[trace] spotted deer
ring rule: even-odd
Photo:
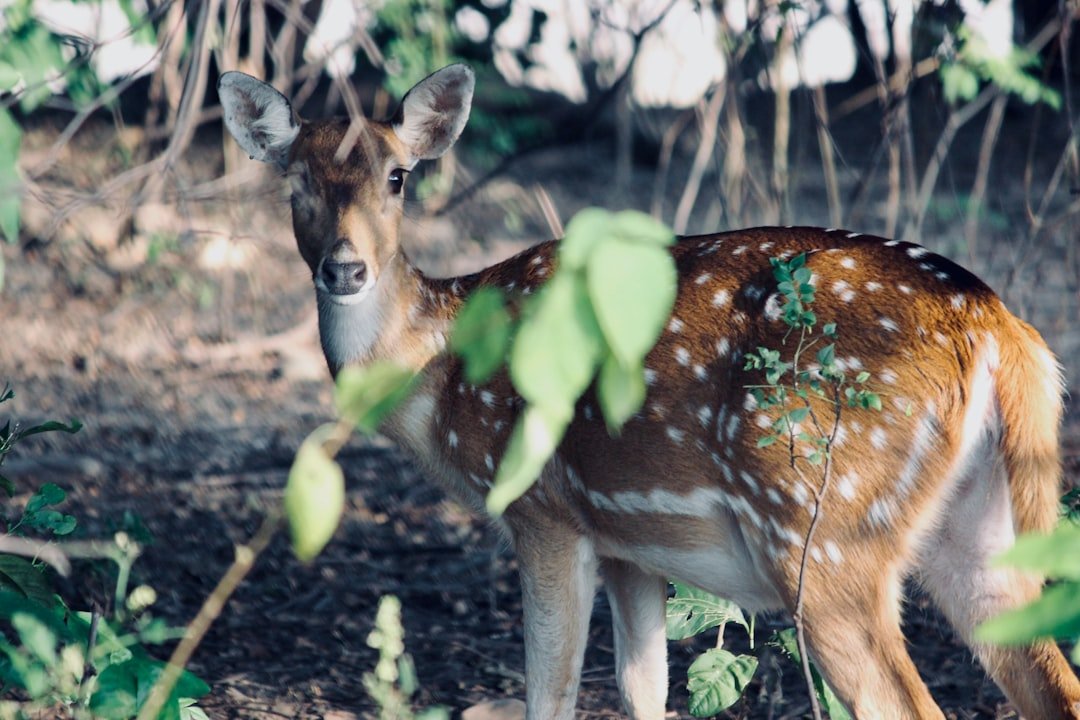
[[[973,628],[984,619],[1037,597],[1043,579],[989,563],[1022,532],[1046,530],[1055,523],[1061,475],[1058,450],[1062,381],[1058,365],[1035,330],[1009,313],[997,295],[971,273],[918,245],[832,229],[766,227],[679,239],[670,251],[678,270],[678,293],[669,323],[646,360],[647,403],[616,438],[608,433],[591,390],[580,400],[565,438],[535,485],[500,519],[519,558],[525,629],[526,716],[530,720],[572,719],[598,572],[602,576],[613,614],[618,687],[629,715],[638,720],[663,718],[667,691],[665,608],[667,578],[680,579],[756,611],[794,610],[802,554],[818,488],[792,473],[788,447],[756,445],[773,416],[755,405],[740,358],[756,347],[780,348],[785,334],[769,259],[805,253],[817,285],[816,314],[840,322],[839,365],[870,372],[885,402],[881,412],[850,410],[841,415],[833,449],[833,478],[806,568],[803,616],[809,651],[840,699],[859,718],[944,718],[905,650],[899,616],[903,581],[911,575],[927,590],[1009,698],[1028,719],[1080,718],[1080,683],[1053,642],[1001,648],[973,642]],[[557,242],[542,243],[480,272],[457,278],[429,278],[412,264],[400,243],[405,175],[421,160],[438,158],[455,143],[469,116],[475,78],[467,66],[451,65],[417,83],[388,122],[363,121],[351,145],[347,120],[299,121],[286,98],[267,84],[238,72],[226,72],[218,83],[227,127],[246,153],[285,172],[291,186],[293,230],[314,282],[322,347],[331,372],[386,359],[419,372],[418,389],[381,428],[450,493],[479,511],[522,404],[504,373],[473,387],[446,343],[456,314],[472,291],[493,285],[521,301],[555,273]]]

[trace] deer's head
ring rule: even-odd
[[[441,69],[420,82],[407,93],[392,119],[384,122],[361,119],[358,132],[351,133],[349,120],[299,121],[287,99],[272,86],[240,72],[224,72],[218,84],[226,126],[245,152],[286,172],[290,182],[293,224],[300,252],[311,270],[319,300],[343,306],[361,302],[379,282],[380,275],[398,251],[405,175],[421,160],[441,157],[458,138],[469,116],[475,76],[467,66],[458,64]]]

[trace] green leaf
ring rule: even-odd
[[[413,372],[392,363],[380,361],[364,367],[351,367],[343,370],[337,375],[335,397],[339,414],[363,432],[370,434],[375,432],[386,416],[398,407],[411,392],[416,378]]]
[[[504,363],[511,336],[512,320],[505,306],[502,291],[488,287],[479,290],[470,297],[456,318],[450,339],[450,348],[463,358],[466,378],[471,384],[481,384],[487,381]]]
[[[545,406],[551,416],[570,413],[576,400],[590,383],[602,352],[600,334],[582,282],[576,274],[559,271],[539,293],[522,323],[514,340],[510,357],[510,371],[514,386],[528,403]]]
[[[298,451],[288,477],[284,495],[284,505],[290,528],[294,553],[303,561],[309,561],[319,554],[332,537],[340,521],[344,509],[345,497],[345,486],[343,473],[340,467],[326,452],[323,446],[323,440],[332,426],[326,425],[313,432],[302,444]]]
[[[820,348],[817,353],[817,361],[824,367],[829,367],[835,363],[835,343],[832,343]]]
[[[0,60],[0,91],[5,91],[9,90],[17,84],[21,78],[21,74],[16,71],[9,63]]]
[[[855,377],[855,382],[859,384],[865,384],[870,377],[870,373],[866,371],[862,371]]]
[[[26,516],[32,515],[37,513],[47,506],[56,505],[62,502],[66,499],[66,492],[58,486],[52,483],[45,483],[28,501],[24,513]]]
[[[675,595],[666,602],[666,619],[667,637],[672,640],[680,640],[692,637],[712,628],[731,622],[738,624],[749,632],[749,626],[740,608],[733,603],[690,585],[674,582]]]
[[[67,535],[74,531],[78,521],[73,516],[64,514],[55,510],[43,510],[31,515],[26,516],[24,520],[25,524],[36,530],[44,532],[50,532],[55,535],[60,536]]]
[[[22,439],[39,433],[58,431],[73,434],[79,431],[83,426],[80,421],[73,419],[68,425],[58,421],[48,421],[21,431],[17,435],[18,439]]]
[[[948,103],[953,104],[959,100],[970,101],[978,93],[979,85],[979,78],[973,71],[963,64],[954,62],[943,64],[939,71],[945,98]]]
[[[608,211],[598,208],[590,207],[581,211],[574,216],[567,225],[563,239],[559,246],[560,267],[570,270],[583,270],[596,245],[607,238],[612,226],[614,215]]]
[[[661,246],[608,241],[596,247],[588,261],[587,274],[588,291],[599,325],[612,352],[624,366],[632,367],[640,363],[659,337],[671,313],[677,290],[677,276],[673,260],[667,249]]]
[[[11,618],[11,623],[19,637],[21,644],[33,655],[39,660],[51,667],[57,664],[58,660],[56,652],[57,637],[47,625],[34,616],[26,613],[15,613]]]
[[[1066,581],[1046,588],[1038,599],[1020,608],[999,615],[979,625],[974,632],[977,641],[1004,644],[1017,644],[1026,643],[1038,638],[1072,638],[1080,635],[1080,582]]]
[[[20,215],[22,188],[17,166],[20,151],[22,134],[21,129],[7,109],[0,108],[0,231],[10,244],[18,240],[20,224]]]
[[[758,666],[757,658],[749,655],[736,655],[724,649],[714,648],[708,650],[696,659],[688,670],[689,712],[696,717],[710,717],[737,703],[753,676]]]
[[[0,555],[0,588],[7,589],[18,593],[25,597],[46,607],[52,604],[53,598],[53,592],[45,573],[41,568],[37,567],[28,559],[11,555]]]
[[[636,211],[625,211],[614,214],[599,208],[586,208],[575,215],[567,225],[564,238],[560,244],[559,252],[560,266],[574,271],[583,269],[589,264],[596,248],[610,240],[616,240],[620,245],[631,244],[662,247],[673,244],[674,236],[670,229],[646,214]]]
[[[498,468],[494,484],[486,499],[487,511],[496,516],[501,515],[510,504],[526,492],[538,476],[555,451],[572,417],[572,410],[563,410],[537,405],[528,405],[519,418]]]
[[[759,448],[763,448],[768,447],[775,443],[778,439],[778,435],[766,435],[768,436],[763,436],[758,439],[756,445]]]
[[[1080,526],[1070,523],[1063,523],[1048,534],[1026,534],[1019,537],[1012,548],[998,556],[993,563],[997,566],[1009,566],[1036,572],[1050,577],[1080,580]]]
[[[615,434],[642,406],[646,396],[646,388],[643,369],[640,364],[628,369],[618,362],[610,353],[602,365],[597,389],[600,403],[609,431]]]

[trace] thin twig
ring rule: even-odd
[[[1000,133],[1008,98],[1004,94],[994,100],[985,126],[981,143],[975,178],[969,198],[964,233],[970,262],[974,268],[977,253],[975,249],[979,224],[979,216],[988,183],[989,170],[993,153]]]
[[[280,524],[280,515],[274,514],[265,519],[262,525],[248,545],[237,546],[234,560],[191,622],[137,716],[137,720],[152,720],[158,717],[182,672],[210,627],[220,614],[226,602],[253,567],[256,559],[266,548],[276,533]]]
[[[686,232],[692,210],[698,196],[702,179],[705,171],[713,157],[713,150],[715,146],[720,113],[727,95],[727,84],[721,84],[715,90],[701,112],[699,119],[701,134],[691,169],[679,201],[673,220],[673,230],[679,236]]]

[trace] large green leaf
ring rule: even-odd
[[[675,595],[667,601],[666,610],[667,638],[674,640],[681,640],[695,636],[708,629],[732,622],[741,626],[749,632],[749,626],[740,608],[733,603],[693,586],[674,582]]]
[[[589,295],[596,313],[597,320],[612,351],[623,365],[630,367],[639,364],[655,343],[670,315],[676,296],[677,276],[673,261],[667,249],[661,246],[610,241],[597,245],[588,261],[587,280]]]
[[[706,651],[693,662],[688,671],[689,710],[694,717],[710,717],[735,704],[740,698],[755,673],[758,663],[757,658],[749,655],[736,655],[724,649],[714,648]]]
[[[1080,526],[1070,522],[1064,522],[1048,534],[1025,534],[1018,539],[1013,547],[995,559],[995,564],[999,566],[1009,566],[1038,572],[1051,577],[1080,580]]]
[[[34,656],[48,666],[56,665],[58,660],[56,651],[57,641],[57,636],[46,624],[33,615],[25,613],[15,613],[10,620],[18,635],[21,644]]]
[[[561,268],[571,271],[578,271],[584,269],[588,260],[597,244],[606,239],[611,231],[614,215],[608,211],[599,208],[591,207],[578,212],[567,225],[564,237],[559,246],[559,264]]]
[[[20,225],[21,191],[21,181],[17,167],[21,144],[22,131],[8,110],[0,107],[0,231],[7,241],[13,243],[17,241]],[[0,255],[0,270],[2,270],[2,255]]]
[[[999,615],[981,624],[975,631],[975,637],[978,641],[1005,644],[1021,644],[1040,638],[1074,638],[1080,635],[1080,582],[1067,581],[1046,588],[1038,599],[1022,607]]]
[[[528,403],[547,407],[553,416],[567,412],[591,381],[602,352],[599,330],[580,277],[574,273],[558,272],[536,297],[535,304],[519,329],[511,350],[510,369],[514,386]]]
[[[323,426],[311,434],[302,444],[298,451],[288,477],[284,495],[284,505],[290,528],[294,553],[303,561],[311,560],[320,553],[334,533],[339,523],[344,509],[345,493],[344,475],[339,465],[326,453],[322,441],[331,426]]]
[[[646,396],[646,387],[643,368],[640,363],[630,368],[625,367],[610,353],[602,365],[597,389],[600,403],[609,431],[616,432],[642,407]]]
[[[11,555],[0,555],[0,588],[7,589],[17,592],[30,600],[46,606],[52,603],[53,592],[45,572],[41,568],[37,567],[28,559]]]
[[[382,422],[412,391],[415,377],[412,371],[389,362],[378,362],[368,366],[344,369],[337,375],[335,397],[340,415],[366,433],[374,433]]]
[[[572,410],[560,409],[537,405],[529,405],[521,414],[511,436],[497,472],[495,482],[486,499],[486,507],[491,514],[498,516],[514,501],[526,492],[554,453],[572,417]]]
[[[457,316],[450,340],[450,348],[463,358],[466,378],[471,384],[482,384],[503,365],[511,335],[511,317],[506,309],[501,290],[489,287],[480,289],[471,296]]]

